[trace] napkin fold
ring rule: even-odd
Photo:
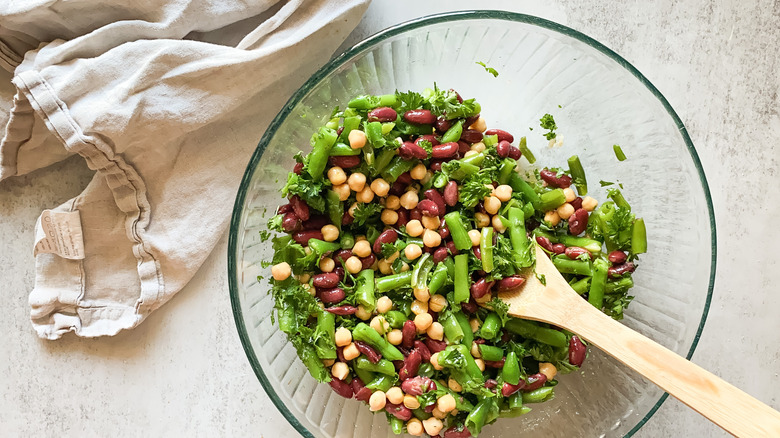
[[[179,291],[192,277],[226,230],[236,191],[246,165],[262,133],[289,96],[328,58],[360,20],[369,0],[147,0],[118,6],[115,2],[34,0],[0,7],[0,66],[12,72],[16,93],[0,145],[0,180],[27,173],[78,153],[96,173],[81,195],[42,213],[36,226],[36,284],[29,297],[32,323],[40,338],[57,339],[69,331],[87,337],[110,335],[136,326]]]

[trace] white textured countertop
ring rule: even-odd
[[[780,174],[780,3],[776,0],[701,2],[670,0],[651,2],[603,2],[595,0],[554,0],[543,6],[523,1],[494,1],[490,7],[533,14],[567,25],[603,42],[638,68],[665,95],[685,123],[700,156],[710,184],[717,222],[718,264],[712,307],[693,360],[775,408],[780,408],[780,318],[778,288],[772,283],[780,269],[780,205],[776,182]],[[232,318],[227,288],[225,237],[189,285],[139,327],[112,338],[80,339],[70,335],[56,342],[39,340],[30,326],[27,296],[34,280],[33,239],[35,221],[42,209],[53,207],[81,192],[93,174],[78,157],[32,174],[0,183],[0,277],[4,311],[0,320],[0,436],[244,436],[285,437],[297,435],[267,397],[245,358]],[[726,436],[723,432],[670,398],[636,436]],[[347,43],[353,43],[388,26],[418,16],[439,12],[430,1],[376,0]],[[488,4],[453,0],[446,2],[449,10],[468,9]],[[0,74],[0,89],[8,87],[9,76]]]

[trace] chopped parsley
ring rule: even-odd
[[[486,71],[495,77],[498,77],[499,73],[493,68],[486,65],[486,63],[479,61],[477,61],[476,64],[481,65],[485,70]]]
[[[548,113],[543,116],[540,120],[540,126],[544,129],[550,131],[544,134],[544,135],[547,140],[555,139],[557,135],[554,131],[558,129],[555,121],[552,115]]]

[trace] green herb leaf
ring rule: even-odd
[[[287,197],[297,195],[312,208],[320,212],[324,212],[326,207],[325,198],[322,194],[325,186],[324,182],[313,181],[302,174],[300,175],[290,172],[288,175],[288,181],[282,189],[282,196]]]
[[[382,205],[377,203],[359,203],[357,207],[354,211],[354,225],[360,226],[369,223],[375,223],[379,221],[381,212],[383,209]]]
[[[552,115],[548,113],[543,116],[540,120],[540,126],[544,129],[550,131],[545,134],[544,135],[548,141],[556,138],[557,134],[554,131],[558,128],[554,119]]]
[[[473,99],[468,99],[459,104],[456,91],[450,90],[440,90],[434,83],[434,89],[431,95],[428,99],[431,111],[437,115],[444,115],[446,119],[465,118],[473,116],[481,112],[481,106]]]
[[[500,74],[493,68],[488,66],[483,62],[477,61],[476,64],[481,65],[487,72],[491,74],[495,77],[496,77]]]

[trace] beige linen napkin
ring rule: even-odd
[[[266,126],[296,88],[330,56],[361,18],[369,0],[146,0],[119,7],[115,2],[31,0],[0,7],[0,68],[13,69],[16,94],[0,146],[0,180],[41,168],[76,153],[97,173],[81,195],[42,214],[37,223],[35,286],[29,296],[33,326],[41,338],[56,339],[70,331],[84,337],[111,335],[139,324],[146,316],[166,302],[190,280],[226,229],[237,188],[249,157]]]

